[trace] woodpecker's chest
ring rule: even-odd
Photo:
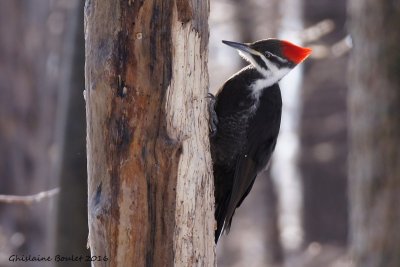
[[[279,87],[275,76],[271,74],[271,75],[262,74],[258,71],[256,69],[247,67],[243,69],[228,80],[217,94],[216,111],[219,121],[218,132],[235,132],[242,139],[251,120],[259,111],[268,112],[268,108],[263,107],[260,111],[260,105],[266,106],[271,106],[271,110],[273,110],[275,105],[281,103]]]
[[[265,138],[269,138],[269,131],[276,132],[274,129],[279,129],[281,110],[281,99],[279,86],[276,83],[271,86],[263,88],[254,88],[255,85],[254,80],[242,80],[235,83],[234,87],[229,86],[229,82],[217,96],[218,98],[216,110],[218,121],[217,133],[212,142],[215,160],[222,162],[229,165],[229,161],[233,165],[238,154],[245,153],[251,142]],[[260,134],[256,139],[249,136]],[[240,83],[241,87],[235,87]]]

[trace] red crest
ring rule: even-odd
[[[298,64],[304,60],[311,54],[312,50],[309,48],[301,47],[293,44],[293,43],[286,41],[282,41],[281,45],[282,47],[282,52],[285,57],[296,64]]]

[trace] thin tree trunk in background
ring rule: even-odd
[[[357,266],[368,267],[382,266],[389,267],[395,267],[400,266],[400,234],[399,230],[400,220],[400,210],[398,205],[400,198],[400,78],[400,52],[399,48],[400,38],[400,11],[399,1],[350,0],[351,32],[354,44],[350,77],[349,103],[350,113],[350,155],[349,168],[351,211],[351,244]]]
[[[72,17],[77,1],[59,1],[40,0],[36,1],[0,1],[0,81],[0,194],[30,195],[58,187],[59,179],[59,165],[63,152],[61,131],[65,128],[65,106],[62,102],[62,90],[69,90],[65,83],[72,67],[68,59],[69,53],[67,36],[69,21]],[[30,206],[6,204],[0,204],[0,238],[4,243],[0,244],[0,260],[5,259],[5,264],[9,264],[8,257],[14,254],[50,256],[54,255],[56,198],[49,198]],[[28,262],[28,266],[43,266],[43,262]]]
[[[347,176],[346,161],[347,157],[346,100],[347,83],[345,79],[348,56],[337,57],[329,54],[318,60],[308,60],[305,65],[305,70],[301,125],[301,156],[299,157],[303,183],[303,192],[304,204],[303,213],[304,239],[306,247],[313,242],[317,242],[323,245],[332,244],[344,247],[347,243],[348,223]],[[325,0],[304,0],[304,19],[306,28],[314,25],[323,20],[329,19],[334,23],[335,27],[331,33],[316,41],[317,45],[324,45],[330,52],[331,46],[346,36],[346,0],[335,1]],[[314,55],[318,56],[319,51],[315,50]]]
[[[101,257],[100,261],[95,262],[95,266],[215,266],[213,201],[214,197],[211,161],[209,150],[206,95],[208,90],[207,59],[209,1],[180,0],[174,1],[148,0],[142,1],[93,1],[87,0],[85,9],[86,65],[86,102],[87,126],[89,243],[92,255]],[[109,260],[103,261],[105,255]]]
[[[68,61],[71,69],[61,90],[62,91],[60,101],[64,101],[65,111],[65,123],[63,129],[59,129],[62,146],[61,164],[59,168],[60,176],[60,186],[61,190],[59,196],[56,232],[56,254],[67,256],[73,255],[77,256],[82,255],[90,255],[87,246],[88,225],[87,222],[87,181],[86,158],[86,142],[85,105],[83,96],[84,84],[84,68],[85,58],[84,51],[83,14],[84,1],[80,1],[73,7],[73,16],[66,22],[67,34],[67,43],[66,48],[68,55],[65,61]],[[56,266],[71,266],[71,262],[67,261],[56,262]],[[90,266],[90,261],[85,262],[80,262],[78,266]]]

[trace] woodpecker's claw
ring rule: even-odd
[[[209,111],[209,126],[210,136],[213,137],[214,137],[217,131],[218,118],[216,113],[215,110],[216,98],[213,94],[209,93],[208,93],[206,98],[210,99],[209,100],[209,107],[208,105]]]

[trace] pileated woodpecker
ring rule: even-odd
[[[224,229],[228,233],[236,208],[240,205],[251,189],[258,173],[265,168],[270,160],[273,151],[275,147],[280,127],[282,102],[280,89],[278,83],[293,68],[310,55],[311,49],[298,46],[286,41],[275,39],[267,39],[249,43],[242,43],[223,41],[223,43],[238,50],[240,55],[250,64],[228,79],[215,96],[209,94],[210,99],[210,136],[215,184],[215,197],[216,205],[215,216],[217,223],[217,228],[215,232],[215,242],[217,242]]]

